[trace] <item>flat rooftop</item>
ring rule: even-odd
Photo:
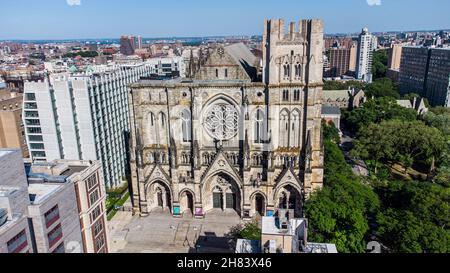
[[[280,223],[279,222],[279,218],[275,217],[263,217],[262,220],[262,234],[271,235],[292,235],[292,236],[296,235],[296,231],[299,226],[303,224],[307,224],[305,219],[290,219],[289,222],[288,228],[289,229],[285,230],[279,228]]]
[[[57,162],[59,163],[52,162],[47,163],[41,163],[27,164],[26,167],[27,173],[27,177],[33,179],[40,179],[44,182],[55,183],[60,183],[65,182],[65,180],[74,174],[82,172],[91,166],[89,165],[81,164],[77,165],[73,164],[73,165],[67,164],[70,162]]]
[[[307,243],[307,246],[303,248],[303,252],[306,253],[338,253],[337,249],[335,244],[317,243]]]
[[[64,185],[50,184],[30,184],[28,188],[29,193],[30,197],[31,200],[30,200],[33,205],[41,204],[50,196],[58,191]]]
[[[9,196],[16,191],[20,189],[18,188],[10,187],[6,187],[0,186],[0,197],[5,197]]]
[[[69,177],[74,174],[77,173],[79,173],[83,171],[89,167],[87,166],[70,166],[69,164],[69,168],[60,174],[63,176],[65,176]]]
[[[14,151],[10,150],[0,149],[0,157],[2,157],[6,155],[10,154]]]

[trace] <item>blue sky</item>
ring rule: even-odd
[[[368,26],[371,31],[432,29],[450,28],[450,1],[446,0],[219,0],[59,0],[1,0],[0,29],[0,39],[45,39],[116,38],[123,34],[134,34],[146,37],[238,35],[262,34],[264,18],[284,18],[288,21],[303,18],[324,18],[326,33],[358,32],[363,26]]]

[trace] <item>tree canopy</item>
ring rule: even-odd
[[[387,68],[388,62],[388,51],[383,49],[384,50],[379,50],[374,52],[373,57],[372,67],[372,71],[374,79],[377,79],[386,77]]]
[[[423,116],[423,120],[425,121],[427,125],[435,127],[440,130],[446,135],[450,135],[450,112],[445,112],[439,110],[435,112],[431,111],[427,113]]]
[[[377,227],[376,235],[391,252],[402,253],[448,253],[450,250],[450,236],[449,225],[450,221],[449,188],[439,185],[427,182],[417,182],[417,181],[406,183],[402,181],[391,181],[384,187],[378,187],[377,191],[382,201],[382,208],[377,216]]]
[[[379,123],[383,121],[388,120],[397,119],[407,121],[412,121],[417,119],[417,114],[414,110],[405,108],[397,104],[396,100],[392,98],[386,97],[388,98],[380,98],[368,100],[361,108],[357,108],[350,112],[344,112],[343,117],[347,125],[351,131],[355,133],[359,131],[362,127],[366,126],[372,123]]]
[[[372,215],[376,213],[379,201],[375,193],[366,185],[360,182],[359,178],[354,175],[351,168],[346,162],[343,154],[336,143],[328,137],[325,141],[325,180],[324,189],[313,194],[308,200],[305,206],[305,213],[310,221],[309,228],[309,241],[335,243],[339,252],[351,253],[352,252],[360,253],[365,251],[366,245],[365,239],[370,229],[368,220]],[[324,125],[325,128],[330,125]]]
[[[359,81],[352,80],[350,81],[325,81],[324,84],[323,90],[347,90],[350,88],[361,89],[365,89],[365,85],[364,83]]]
[[[374,81],[374,82],[367,85],[365,91],[367,96],[376,98],[387,97],[398,99],[400,98],[400,95],[393,83],[391,79],[385,78],[381,78]]]
[[[354,156],[364,160],[373,160],[377,163],[391,164],[395,163],[399,163],[407,169],[415,163],[422,163],[432,168],[436,160],[440,158],[445,148],[446,143],[444,135],[437,129],[426,125],[420,121],[411,121],[392,120],[388,121],[384,121],[379,124],[371,124],[360,131],[352,154]]]
[[[78,56],[85,58],[91,58],[96,57],[98,56],[98,52],[94,51],[81,51],[83,52],[69,53],[65,54],[64,57],[70,57],[72,58]]]

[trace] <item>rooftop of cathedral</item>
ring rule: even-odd
[[[142,78],[139,82],[131,85],[132,88],[158,88],[165,87],[169,88],[184,87],[221,87],[264,86],[258,76],[257,72],[261,59],[253,54],[251,50],[243,43],[236,43],[225,46],[220,46],[215,49],[215,52],[208,56],[202,64],[200,69],[216,69],[219,67],[223,67],[224,64],[217,60],[217,56],[229,56],[233,65],[240,67],[241,71],[245,74],[244,78],[206,78],[199,76],[201,71],[195,71],[192,78],[153,77]],[[230,66],[230,63],[225,64]]]
[[[264,86],[263,82],[251,82],[247,80],[227,79],[221,79],[203,80],[180,78],[156,79],[149,79],[143,78],[138,82],[131,85],[131,88],[158,88],[165,87],[169,88],[182,87],[205,87],[218,86],[223,87],[246,86]]]

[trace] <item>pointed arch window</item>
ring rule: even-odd
[[[300,63],[296,62],[298,63],[295,65],[295,76],[297,79],[301,78],[301,72],[302,74],[301,67]]]
[[[289,143],[289,114],[287,110],[283,110],[280,114],[280,121],[279,146],[282,147],[288,147]]]
[[[294,101],[300,101],[300,90],[296,89],[295,91],[294,89]]]
[[[155,117],[154,117],[153,113],[150,113],[150,122],[151,126],[154,126],[154,121]]]
[[[183,110],[181,115],[182,123],[182,134],[183,142],[190,142],[192,141],[191,132],[191,128],[192,124],[191,119],[191,115],[189,110],[185,109],[186,110]]]
[[[289,136],[290,134],[290,146],[293,147],[300,147],[300,121],[301,117],[300,113],[297,109],[293,111],[292,110],[290,118],[291,130]]]
[[[150,112],[147,117],[147,130],[148,140],[149,144],[158,144],[158,138],[157,127],[156,119],[155,115],[151,112]]]
[[[283,90],[282,96],[282,100],[285,101],[289,101],[289,90]]]
[[[166,115],[162,112],[161,111],[158,117],[159,119],[159,125],[160,125],[157,132],[159,139],[159,144],[163,145],[167,145],[168,143],[169,136],[167,127],[168,125],[166,117]]]
[[[290,66],[287,62],[284,66],[284,78],[289,78],[290,76]]]
[[[162,114],[161,112],[160,116],[161,126],[164,128],[166,124],[166,118],[163,112]]]
[[[260,144],[264,143],[266,132],[266,121],[264,112],[260,109],[258,109],[255,114],[254,123],[254,142],[258,144]]]

